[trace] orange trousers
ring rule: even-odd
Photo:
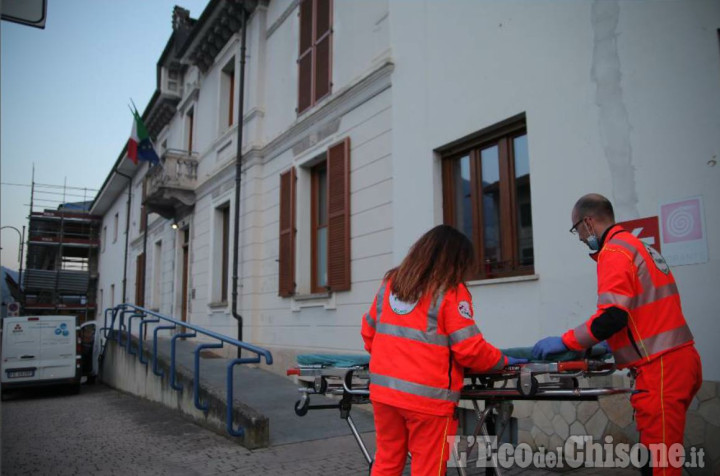
[[[676,443],[682,444],[687,411],[693,398],[702,384],[702,368],[699,356],[693,344],[667,353],[635,369],[636,375],[635,389],[642,391],[631,396],[631,402],[635,412],[636,427],[640,434],[640,443],[651,448],[652,444],[665,443],[661,447],[669,448]],[[652,474],[667,476],[681,475],[682,468],[674,468],[668,465],[667,455],[651,450],[652,464]],[[643,468],[643,474],[650,474],[650,468]]]
[[[447,464],[451,448],[447,437],[456,435],[458,420],[452,416],[437,416],[400,408],[378,402],[373,402],[377,449],[372,469],[372,476],[394,476],[401,475],[405,465],[408,451],[411,455],[411,474],[415,476],[426,475],[441,476],[446,474]]]

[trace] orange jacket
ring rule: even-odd
[[[371,400],[402,408],[440,416],[452,415],[459,399],[464,379],[464,368],[470,368],[479,372],[503,368],[508,360],[500,351],[485,340],[474,321],[471,295],[464,285],[448,291],[433,303],[430,296],[423,296],[417,303],[407,304],[397,300],[390,292],[392,282],[383,282],[368,312],[363,316],[362,333],[366,350],[371,354],[370,365],[370,390]]]
[[[693,338],[682,312],[679,294],[672,274],[663,257],[656,251],[616,224],[606,232],[604,246],[592,257],[597,260],[598,292],[597,312],[581,325],[566,332],[561,339],[568,348],[578,350],[592,346],[599,341],[593,332],[593,322],[611,308],[618,308],[627,313],[627,325],[610,336],[607,340],[619,368],[636,367],[652,360],[662,354],[679,347],[692,344]]]

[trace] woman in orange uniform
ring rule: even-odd
[[[370,309],[363,317],[362,332],[366,350],[370,353],[370,397],[374,409],[377,449],[372,469],[373,476],[402,474],[408,451],[412,456],[412,475],[445,475],[450,448],[448,438],[455,435],[458,423],[455,412],[463,384],[465,367],[479,372],[502,368],[522,361],[507,357],[484,339],[475,322],[471,295],[463,282],[475,265],[472,243],[461,232],[447,225],[440,225],[425,233],[412,247],[400,266],[387,272]]]

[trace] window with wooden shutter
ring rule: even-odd
[[[330,147],[327,154],[328,211],[327,216],[328,228],[327,287],[332,291],[350,290],[350,138],[345,138],[344,140]]]
[[[328,94],[332,88],[331,74],[332,40],[332,0],[301,0],[299,5],[300,33],[298,61],[298,114],[302,113]]]
[[[279,296],[286,297],[293,295],[295,292],[295,236],[296,232],[295,217],[295,186],[296,182],[295,169],[291,169],[280,175],[279,229],[279,255],[278,259],[279,267]]]

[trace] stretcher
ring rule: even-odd
[[[461,400],[469,401],[474,410],[476,420],[471,441],[477,442],[481,436],[488,442],[491,435],[501,438],[510,421],[514,400],[591,401],[603,396],[628,393],[633,390],[626,388],[580,386],[580,378],[611,375],[617,369],[604,349],[599,346],[583,354],[571,353],[556,357],[555,361],[533,361],[483,373],[467,373],[464,386],[461,392]],[[350,414],[353,405],[370,403],[369,376],[369,356],[327,355],[299,355],[297,366],[287,370],[287,375],[298,375],[300,398],[295,404],[295,413],[301,417],[311,410],[339,409],[341,419],[346,421],[370,468],[373,460]],[[337,403],[312,404],[311,395],[321,395],[333,398]],[[506,355],[521,356],[528,352],[525,348],[505,350]],[[490,462],[495,474],[500,475],[498,465]],[[458,466],[459,475],[466,475],[464,468]],[[484,408],[480,410],[479,401],[484,401]]]

